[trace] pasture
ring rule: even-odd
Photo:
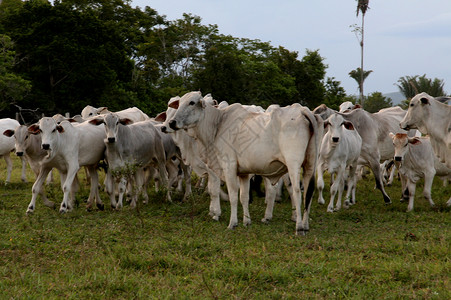
[[[393,201],[393,205],[386,206],[379,191],[374,189],[373,177],[357,182],[357,204],[349,209],[334,213],[326,213],[326,205],[319,205],[315,194],[311,212],[310,233],[305,237],[294,236],[295,224],[290,220],[291,206],[285,194],[285,200],[275,206],[274,218],[268,226],[259,222],[264,214],[264,199],[256,198],[250,206],[252,226],[244,228],[241,214],[239,227],[232,231],[226,229],[229,219],[229,204],[221,202],[223,213],[219,222],[212,221],[208,214],[209,197],[198,190],[183,204],[175,194],[173,204],[162,200],[164,194],[149,190],[151,201],[145,205],[140,202],[136,211],[126,205],[122,211],[110,210],[105,192],[101,194],[106,210],[86,212],[83,201],[89,194],[88,187],[82,187],[77,196],[80,205],[73,211],[65,215],[46,207],[38,200],[34,215],[29,216],[25,214],[31,195],[31,188],[34,177],[28,172],[29,183],[20,182],[19,160],[14,156],[15,167],[10,185],[4,186],[6,173],[4,160],[0,166],[0,299],[53,299],[57,298],[80,299],[259,299],[354,298],[451,299],[451,209],[444,205],[450,195],[451,186],[444,187],[439,179],[435,178],[432,195],[437,207],[433,208],[423,199],[421,183],[417,188],[414,212],[406,213],[407,204],[398,202],[401,194],[399,180],[386,189]],[[49,199],[56,202],[58,207],[63,197],[59,185],[55,183],[46,188]],[[325,200],[329,200],[328,176],[326,178]],[[84,173],[79,171],[80,178],[84,181]]]

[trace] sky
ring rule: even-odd
[[[298,52],[300,60],[308,50],[318,50],[327,66],[327,77],[334,77],[349,94],[358,94],[357,83],[347,73],[360,66],[360,43],[350,25],[361,26],[361,15],[356,16],[356,0],[324,0],[320,1],[308,0],[182,0],[132,0],[131,5],[143,8],[148,5],[169,20],[181,19],[184,12],[202,17],[202,24],[216,24],[220,33],[240,38],[259,39],[276,47],[281,46],[289,50]],[[370,1],[365,19],[364,69],[373,71],[365,81],[364,91],[365,95],[375,92],[389,93],[399,91],[396,83],[401,77],[427,74],[427,78],[437,78],[445,81],[444,90],[451,95],[451,0],[418,0]]]

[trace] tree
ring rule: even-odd
[[[31,83],[13,72],[14,66],[17,64],[15,51],[13,50],[14,44],[9,36],[0,34],[0,112],[10,107],[10,105],[19,103],[31,90]]]
[[[360,103],[363,107],[364,102],[363,91],[363,84],[366,79],[373,71],[371,70],[363,71],[362,73],[362,69],[358,67],[358,68],[349,72],[349,76],[354,79],[358,83],[358,87],[360,96]]]
[[[354,101],[357,100],[352,97],[346,95],[344,88],[340,86],[340,81],[336,81],[334,77],[330,78],[331,77],[328,77],[325,84],[325,90],[326,88],[324,103],[326,106],[332,109],[338,110],[341,103],[347,101],[356,102]]]
[[[374,92],[368,96],[367,97],[364,103],[365,107],[365,110],[371,113],[377,112],[378,111],[383,108],[392,107],[392,100],[382,95],[382,93],[378,92]]]
[[[355,26],[354,28],[355,28],[354,32],[358,35],[360,34],[360,39],[359,43],[361,48],[361,64],[360,68],[363,72],[364,68],[363,66],[364,58],[364,21],[366,12],[369,8],[369,0],[356,0],[357,2],[357,8],[356,15],[358,16],[360,11],[361,12],[362,18],[362,26],[360,27]],[[359,86],[360,94],[360,100],[361,104],[363,104],[364,96],[363,92],[364,74],[366,73],[362,72],[360,74]]]
[[[107,101],[112,110],[124,105],[124,99],[128,100],[128,105],[135,105],[132,97],[125,91],[126,85],[132,78],[133,62],[127,55],[122,36],[117,31],[115,26],[101,21],[94,10],[78,11],[71,6],[58,2],[53,5],[47,2],[39,1],[28,1],[19,9],[10,13],[0,21],[5,29],[16,43],[16,49],[20,62],[15,69],[17,73],[31,80],[33,84],[31,96],[23,101],[22,106],[28,108],[40,107],[47,114],[53,114],[57,112],[69,112],[73,114],[79,113],[86,104],[98,105]]]
[[[446,93],[444,90],[444,80],[436,78],[432,79],[426,77],[426,74],[421,76],[417,75],[413,76],[405,76],[400,78],[397,85],[401,93],[405,96],[406,100],[401,103],[401,107],[406,108],[408,107],[411,98],[420,93],[425,92],[434,97],[444,96]]]

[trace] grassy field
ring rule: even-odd
[[[374,183],[371,178],[358,183],[357,204],[352,208],[335,213],[326,213],[326,206],[319,206],[315,198],[311,212],[310,233],[305,237],[294,236],[295,224],[290,220],[291,208],[288,200],[276,205],[273,219],[269,225],[259,223],[264,214],[264,199],[257,198],[250,207],[253,224],[246,228],[241,225],[232,231],[226,229],[229,216],[229,204],[222,202],[223,216],[218,223],[208,217],[208,196],[198,191],[185,203],[175,200],[172,204],[161,200],[162,194],[151,193],[151,203],[132,210],[127,206],[121,211],[106,210],[86,212],[83,201],[90,192],[86,186],[77,195],[80,204],[73,212],[63,215],[47,207],[39,200],[34,214],[28,217],[25,212],[31,197],[32,175],[28,176],[30,183],[20,183],[19,169],[15,168],[12,183],[6,186],[0,181],[0,299],[210,299],[320,299],[324,298],[383,299],[451,299],[451,209],[444,205],[451,193],[451,186],[445,188],[438,179],[434,182],[433,197],[437,205],[431,209],[421,195],[422,188],[418,187],[414,213],[406,213],[407,203],[399,203],[400,187],[398,182],[386,189],[394,204],[385,207],[380,191],[374,191]],[[62,199],[59,184],[47,187],[48,197],[59,204]],[[3,181],[7,174],[2,160],[0,176]],[[106,195],[102,194],[104,202],[108,204]]]

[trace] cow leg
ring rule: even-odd
[[[423,193],[424,197],[429,201],[431,207],[432,207],[436,206],[431,197],[431,190],[433,181],[435,174],[425,174],[424,182]]]
[[[317,169],[317,181],[318,199],[318,203],[322,205],[326,204],[325,203],[325,201],[323,197],[323,191],[325,184],[324,185],[323,172],[323,167],[321,163],[319,163]]]
[[[287,162],[288,166],[288,170],[290,178],[292,185],[292,200],[294,204],[296,213],[296,235],[305,235],[302,219],[301,203],[302,199],[302,194],[300,186],[300,169],[292,164]]]
[[[414,208],[414,200],[416,185],[416,183],[408,179],[407,182],[407,186],[409,193],[409,201],[407,211],[408,212],[412,211]]]
[[[380,164],[378,160],[372,157],[368,156],[366,158],[374,175],[376,183],[376,188],[380,190],[382,192],[385,204],[391,204],[391,200],[389,196],[387,194],[384,188],[382,177],[382,174],[380,168]]]
[[[104,185],[105,183],[105,190],[107,193],[110,199],[110,204],[113,209],[115,209],[117,205],[115,197],[115,177],[114,179],[109,169],[106,173],[105,178]]]
[[[36,199],[38,195],[42,193],[43,184],[48,173],[50,172],[51,168],[46,167],[42,166],[34,184],[33,183],[32,192],[32,197],[31,201],[28,206],[26,213],[29,214],[33,213],[35,208]]]
[[[98,189],[99,181],[97,170],[97,166],[96,166],[91,165],[84,168],[88,170],[90,181],[90,192],[88,200],[87,207],[88,210],[92,209],[92,207],[95,200],[97,206],[100,210],[104,210],[104,205],[101,200],[100,197]]]
[[[185,183],[185,191],[183,199],[184,200],[188,199],[188,197],[192,194],[191,179],[191,167],[188,165],[184,164],[182,159],[180,159],[180,165],[182,169],[184,177]]]
[[[448,207],[451,206],[451,196],[450,198],[446,203]]]
[[[8,153],[3,156],[3,157],[6,163],[7,169],[7,177],[5,181],[5,185],[9,183],[10,183],[11,176],[13,165],[10,155],[10,153]]]
[[[21,161],[21,181],[23,182],[27,182],[26,174],[26,170],[27,162],[25,158],[25,157],[22,156],[20,157]]]
[[[207,187],[210,197],[210,202],[209,213],[213,220],[218,221],[221,214],[220,199],[221,183],[220,178],[213,173],[209,171],[208,179],[208,183]]]
[[[240,201],[242,205],[243,211],[243,225],[248,227],[251,223],[251,219],[249,209],[249,197],[250,183],[251,175],[246,175],[248,176],[239,176],[240,186]]]
[[[276,195],[280,189],[279,186],[283,186],[283,180],[281,179],[276,185],[272,185],[271,181],[268,178],[264,177],[265,193],[265,198],[266,208],[264,217],[261,221],[264,223],[267,223],[272,219],[273,215],[274,204],[276,197]]]
[[[171,202],[170,188],[169,186],[168,173],[165,165],[164,162],[159,160],[158,162],[159,174],[163,185],[167,187],[167,200]]]
[[[121,209],[123,206],[123,200],[124,196],[126,193],[126,191],[128,183],[127,179],[124,177],[119,177],[114,180],[114,184],[118,183],[117,184],[118,201],[115,207],[115,209]]]
[[[238,224],[237,211],[238,201],[239,181],[235,171],[236,169],[236,165],[232,166],[228,169],[224,169],[225,176],[227,188],[228,191],[231,210],[230,211],[230,221],[227,229],[234,229]]]
[[[346,209],[347,207],[348,209],[349,205],[354,205],[355,203],[356,183],[357,179],[356,170],[356,165],[352,166],[352,164],[349,168],[348,183],[348,188],[344,205]]]
[[[62,184],[62,189],[64,194],[62,203],[61,204],[60,209],[60,213],[65,213],[72,210],[72,203],[70,203],[70,197],[72,189],[72,185],[75,177],[78,171],[79,167],[78,165],[73,165],[69,164],[64,182]],[[60,173],[62,173],[61,170]]]

